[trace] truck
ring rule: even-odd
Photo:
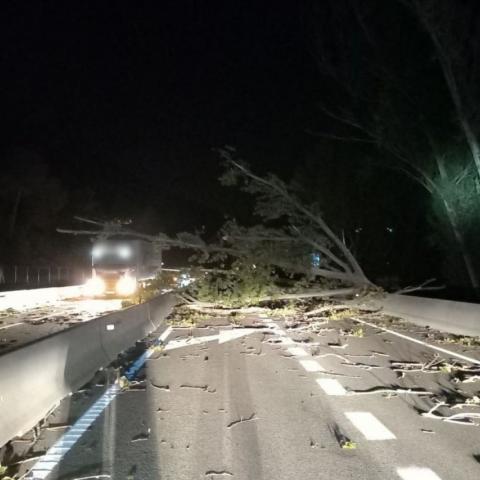
[[[110,296],[127,297],[133,295],[141,284],[155,277],[162,270],[162,251],[156,249],[152,243],[136,239],[100,239],[93,242],[91,253],[92,275],[85,285],[85,295],[92,297]]]

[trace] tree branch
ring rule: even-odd
[[[273,190],[289,203],[299,212],[318,226],[325,234],[339,249],[345,257],[357,277],[363,277],[363,284],[370,284],[363,271],[355,258],[343,242],[335,234],[321,217],[312,213],[309,209],[305,207],[284,189],[270,181],[258,176],[242,165],[234,160],[229,153],[223,150],[221,154],[223,158],[244,175],[252,180]]]

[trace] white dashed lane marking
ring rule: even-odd
[[[402,480],[441,480],[439,476],[435,472],[428,468],[416,467],[409,467],[405,468],[398,468],[397,471],[398,474]]]
[[[318,384],[323,390],[327,395],[336,396],[341,396],[346,395],[346,391],[342,385],[338,381],[334,379],[317,379]]]
[[[296,356],[302,357],[303,356],[307,356],[309,355],[303,348],[299,347],[290,347],[286,349],[291,355]]]
[[[369,412],[346,412],[345,415],[351,422],[363,435],[368,440],[389,440],[396,439],[395,435],[372,414]],[[413,467],[397,468],[397,474],[403,480],[441,480],[439,476],[429,468],[412,466]],[[286,334],[276,323],[270,321],[266,324],[279,336],[282,344],[288,347],[287,351],[295,357],[308,357],[311,355],[301,347],[293,346],[297,343]],[[328,396],[345,396],[347,392],[340,382],[335,379],[321,378],[317,378],[316,382]],[[304,358],[299,358],[298,361],[307,372],[325,372],[325,370],[317,361]]]
[[[314,372],[325,371],[323,367],[317,362],[314,360],[303,359],[305,360],[299,360],[299,362],[302,366],[307,372]]]
[[[352,423],[364,436],[368,440],[387,440],[394,439],[397,437],[381,423],[374,415],[369,412],[346,412],[345,415]]]

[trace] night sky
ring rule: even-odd
[[[59,178],[69,191],[75,191],[95,205],[98,216],[132,217],[144,228],[172,232],[204,226],[215,228],[221,223],[225,209],[224,202],[235,202],[230,193],[218,186],[219,162],[211,147],[233,144],[259,171],[274,170],[288,178],[295,164],[313,141],[304,131],[311,127],[316,110],[313,100],[319,88],[319,80],[303,29],[302,10],[290,2],[179,1],[135,2],[120,1],[100,2],[25,2],[4,3],[1,22],[2,104],[1,150],[3,155],[20,146],[35,152],[49,165],[51,174]]]

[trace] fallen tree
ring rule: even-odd
[[[262,177],[255,174],[242,161],[235,158],[235,149],[228,147],[218,150],[225,162],[226,170],[220,181],[225,185],[236,187],[255,198],[254,214],[261,223],[250,227],[241,227],[235,222],[228,222],[223,229],[222,240],[245,256],[252,256],[292,273],[299,273],[311,278],[319,277],[330,280],[335,280],[362,287],[372,286],[358,262],[344,241],[330,228],[316,204],[306,204],[299,199],[283,180],[272,174]]]
[[[273,299],[295,300],[304,298],[337,295],[350,295],[360,290],[374,287],[343,239],[328,225],[317,205],[301,201],[290,186],[275,175],[258,176],[242,160],[237,158],[235,149],[230,146],[217,150],[224,162],[225,170],[220,180],[223,185],[234,187],[255,199],[254,216],[258,223],[248,226],[241,226],[234,220],[228,220],[219,232],[216,241],[207,243],[200,234],[183,232],[172,237],[161,233],[154,235],[137,232],[121,222],[98,222],[76,217],[82,221],[94,224],[100,228],[89,230],[57,229],[63,233],[80,234],[107,238],[120,235],[137,238],[154,243],[159,249],[182,248],[195,252],[195,262],[204,267],[201,274],[197,274],[197,281],[188,289],[188,293],[201,301],[225,303],[230,306],[252,304]],[[331,290],[341,289],[335,293]]]

